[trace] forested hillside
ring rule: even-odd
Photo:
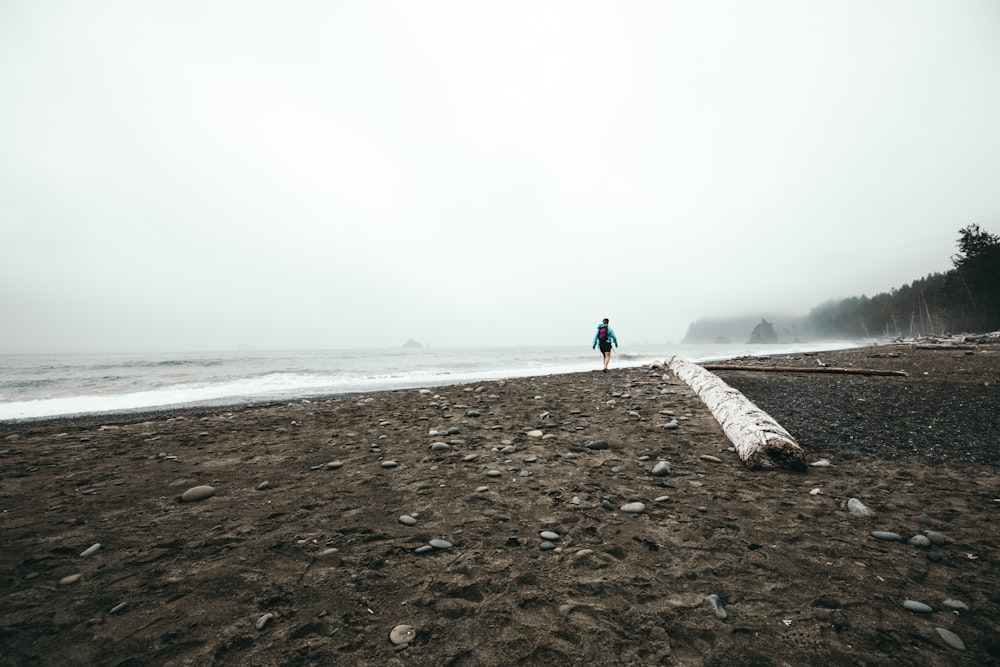
[[[755,326],[759,321],[775,329],[778,343],[799,340],[876,338],[989,332],[1000,330],[1000,237],[974,224],[959,230],[957,253],[952,256],[953,268],[945,273],[934,273],[893,290],[870,297],[861,296],[829,301],[813,308],[805,317],[770,317],[771,322],[761,321],[761,315],[711,319],[703,318],[691,324],[683,343],[746,342],[751,338]]]
[[[807,317],[808,327],[819,338],[896,337],[913,337],[929,334],[975,333],[1000,330],[1000,238],[974,225],[959,230],[958,253],[952,257],[953,268],[945,273],[935,273],[894,290],[870,298],[863,296],[828,302],[813,309]]]

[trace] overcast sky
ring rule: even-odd
[[[399,346],[411,337],[435,346],[589,344],[597,321],[607,315],[623,343],[677,341],[698,317],[751,313],[803,314],[826,299],[882,292],[949,267],[959,229],[973,223],[1000,234],[1000,2],[985,0],[594,2],[350,2],[3,0],[0,11],[0,352],[159,351]]]

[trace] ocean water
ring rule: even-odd
[[[0,421],[174,407],[235,405],[410,388],[433,387],[475,381],[597,370],[601,367],[600,354],[585,346],[542,347],[346,350],[93,355],[0,355]],[[700,362],[751,354],[774,354],[841,349],[857,345],[850,341],[786,345],[662,345],[624,346],[613,355],[611,368],[642,366],[677,355]]]

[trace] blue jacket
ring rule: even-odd
[[[602,323],[598,325],[598,332],[603,327],[607,327],[608,331],[608,341],[612,341],[617,348],[618,343],[615,335],[613,331],[610,326]],[[599,340],[598,335],[595,331],[594,341],[593,339],[592,347],[597,345],[600,341]]]

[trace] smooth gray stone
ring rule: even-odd
[[[490,477],[498,477],[502,476],[502,472],[499,470],[493,469],[486,471],[486,475]]]
[[[875,514],[857,498],[850,498],[847,504],[847,509],[852,513],[868,517]]]
[[[674,419],[662,425],[662,428],[669,430],[677,430],[679,426],[679,422],[675,419]]]
[[[941,555],[935,551],[931,550],[932,551],[928,551],[926,555],[927,559],[933,563],[939,563],[942,559]]]
[[[381,463],[381,467],[385,469],[395,468],[398,465],[396,461],[392,460],[386,460]]]
[[[638,460],[641,462],[646,462],[652,459],[651,458],[651,457],[647,455],[642,455],[644,456],[640,456]]]
[[[267,481],[263,481],[256,486],[254,489],[259,491],[264,490],[271,488],[271,484]]]
[[[425,545],[415,549],[414,552],[416,554],[424,554],[429,552],[434,551],[434,547],[430,545]]]
[[[466,416],[472,418],[476,418],[481,416],[481,412],[474,410],[469,410],[466,412]]]
[[[604,509],[609,510],[613,510],[613,506],[608,499],[604,499],[601,501],[601,505]]]
[[[913,521],[922,525],[930,526],[934,525],[934,520],[930,517],[925,514],[922,514],[911,517]]]
[[[900,542],[904,540],[898,533],[886,531],[872,531],[870,534],[873,538],[884,541],[896,541]]]
[[[925,531],[926,536],[934,545],[941,546],[946,545],[949,541],[947,537],[942,533],[935,531]]]
[[[557,541],[561,538],[558,533],[551,531],[542,531],[538,534],[543,540],[552,541]]]
[[[327,469],[335,470],[341,468],[343,464],[341,461],[331,461],[326,464]]]
[[[500,453],[504,454],[508,454],[516,452],[516,446],[512,445],[508,445],[510,446],[506,446],[500,450]]]
[[[451,449],[450,445],[446,443],[438,441],[433,443],[429,446],[430,450],[435,452],[442,451],[447,451]]]
[[[655,497],[654,501],[659,503],[666,502],[670,500],[669,496],[660,496],[656,498]]]
[[[935,629],[939,635],[946,644],[951,647],[961,651],[965,651],[965,643],[954,633],[946,628],[938,627]]]
[[[619,509],[624,512],[634,514],[638,514],[644,512],[646,508],[644,503],[640,502],[632,502],[624,505]]]
[[[524,459],[524,463],[534,463],[538,461],[538,457],[529,457]]]
[[[452,426],[447,429],[446,434],[449,435],[456,435],[460,433],[460,429],[456,426]]]
[[[668,475],[671,471],[669,462],[661,460],[652,468],[651,473],[652,475],[660,477]]]
[[[549,541],[542,541],[539,546],[540,550],[545,551],[556,549],[556,545]]]
[[[704,513],[708,512],[708,508],[705,506],[700,506],[696,508],[698,512]]]
[[[450,549],[453,545],[449,541],[442,539],[433,539],[429,541],[429,545],[436,549]]]
[[[809,464],[812,467],[830,467],[831,465],[830,461],[825,459],[820,459]]]
[[[255,626],[257,630],[261,630],[275,617],[270,613],[266,613],[257,619]]]
[[[102,548],[100,543],[96,543],[89,547],[80,554],[81,557],[88,557],[92,555]]]
[[[903,607],[908,610],[915,613],[931,613],[935,610],[927,604],[921,602],[910,600],[905,600],[903,603]]]
[[[721,599],[718,595],[712,594],[705,597],[705,599],[711,606],[716,615],[720,620],[724,620],[728,618],[728,614],[722,604]]]
[[[202,500],[210,497],[215,494],[215,488],[207,485],[200,486],[196,486],[189,489],[181,495],[181,502],[192,502]]]
[[[585,448],[593,450],[604,450],[608,449],[609,445],[606,441],[599,440],[597,441],[590,441],[584,444]]]
[[[532,472],[527,470],[523,470],[519,472],[519,476],[524,477],[528,477],[532,476]]]
[[[915,535],[907,542],[911,545],[923,548],[930,548],[931,542],[926,536],[922,535]]]
[[[961,601],[953,599],[947,599],[942,602],[943,606],[949,609],[957,611],[969,611],[969,606],[965,603]]]
[[[417,521],[414,517],[408,515],[404,515],[399,517],[398,521],[402,524],[409,526],[416,525]]]
[[[123,602],[116,605],[109,610],[108,614],[116,614],[121,612],[125,610],[128,606],[128,602]]]

